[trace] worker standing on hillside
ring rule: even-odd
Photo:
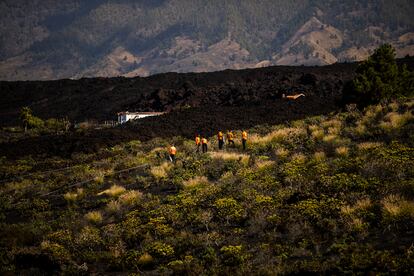
[[[220,132],[219,130],[218,135],[218,141],[219,149],[221,150],[223,148],[224,142],[224,136],[221,130]]]
[[[227,132],[227,135],[228,145],[232,144],[234,148],[235,145],[234,140],[234,135],[232,131],[231,130]]]
[[[169,154],[170,160],[172,163],[175,162],[175,157],[177,150],[175,146],[173,145],[172,145],[169,150]]]
[[[242,132],[242,140],[243,150],[246,150],[247,134],[247,133],[244,129]]]
[[[202,139],[201,137],[202,151],[204,153],[206,153],[208,149],[207,143],[208,143],[207,139],[203,137]]]
[[[199,153],[200,146],[201,142],[200,134],[197,134],[195,138],[196,150],[197,153]]]

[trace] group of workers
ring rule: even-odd
[[[208,142],[207,138],[204,137],[199,134],[197,134],[195,138],[196,152],[199,153],[200,151],[200,146],[202,149],[202,153],[206,153],[208,150]],[[230,146],[235,147],[235,143],[234,141],[235,137],[234,133],[230,130],[231,131],[227,131],[226,138],[229,148]],[[222,131],[219,131],[217,135],[218,143],[219,150],[222,150],[224,146],[225,142],[224,135]],[[176,146],[172,145],[169,149],[169,153],[170,161],[173,162],[175,161],[175,156],[177,152]],[[246,150],[247,144],[247,133],[244,129],[242,132],[241,138],[243,150]]]
[[[203,154],[204,152],[205,154],[208,150],[208,142],[206,138],[202,137],[198,134],[195,138],[196,150],[197,154],[200,150],[200,145],[202,149]],[[226,138],[229,146],[235,147],[235,145],[234,140],[235,136],[231,130],[227,131]],[[219,150],[222,150],[225,143],[224,136],[222,131],[219,131],[217,135],[218,140],[218,144]],[[282,94],[282,98],[284,99],[291,100],[297,100],[298,98],[305,97],[305,94],[301,93],[300,94],[288,95]],[[172,145],[169,150],[169,154],[171,162],[174,162],[177,151],[176,146]],[[247,133],[244,129],[242,132],[242,144],[243,150],[246,150],[247,137]]]

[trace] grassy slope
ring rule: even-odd
[[[261,274],[313,272],[326,273],[369,272],[413,273],[414,207],[414,119],[413,114],[414,98],[400,102],[370,107],[363,112],[350,108],[348,112],[315,117],[271,127],[257,127],[250,130],[249,148],[245,153],[238,147],[218,153],[212,137],[210,147],[215,151],[205,155],[195,153],[192,141],[177,137],[172,140],[178,149],[178,162],[173,165],[165,161],[166,148],[171,141],[155,139],[144,143],[134,141],[102,150],[95,154],[77,154],[70,160],[49,157],[41,162],[28,158],[12,162],[2,158],[0,172],[5,179],[0,184],[0,266],[3,271],[35,272],[59,269],[76,273],[117,271],[170,273],[198,275],[202,272],[217,273]]]

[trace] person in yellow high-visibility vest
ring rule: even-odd
[[[244,129],[242,132],[242,140],[243,150],[246,150],[247,134],[247,133]]]
[[[206,153],[208,149],[207,144],[208,143],[207,139],[203,137],[202,139],[201,137],[202,151],[204,153]]]
[[[198,153],[200,148],[201,142],[200,134],[197,134],[196,138],[195,136],[196,151]]]
[[[169,154],[170,160],[171,162],[175,162],[175,156],[177,152],[177,150],[175,146],[173,144],[169,149]]]
[[[221,150],[223,148],[224,142],[224,136],[222,132],[223,131],[219,131],[217,137],[218,137],[218,141],[219,149]]]
[[[234,135],[232,131],[231,130],[227,132],[227,135],[228,145],[232,144],[234,148],[235,145],[234,140]]]

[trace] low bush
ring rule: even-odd
[[[125,193],[126,189],[124,187],[116,185],[114,185],[109,188],[97,194],[100,195],[107,195],[111,197],[118,197],[124,193]]]
[[[103,217],[100,211],[92,211],[85,214],[85,218],[90,222],[95,224],[99,224],[103,221]]]
[[[45,270],[36,264],[44,264],[59,274],[123,274],[127,273],[184,275],[271,274],[364,274],[368,272],[413,275],[412,230],[414,226],[414,155],[411,112],[412,98],[368,107],[362,112],[351,106],[345,112],[316,117],[276,126],[262,126],[249,130],[249,147],[245,152],[238,147],[203,154],[194,152],[194,141],[180,137],[168,139],[159,138],[145,142],[132,141],[88,154],[74,154],[69,158],[27,157],[17,160],[0,158],[0,175],[5,177],[0,188],[0,274],[40,274]],[[166,162],[167,147],[172,141],[176,144],[180,154],[175,163]],[[68,168],[47,173],[44,168],[64,168]],[[142,164],[148,165],[132,170],[125,170]],[[67,189],[73,182],[76,188]]]

